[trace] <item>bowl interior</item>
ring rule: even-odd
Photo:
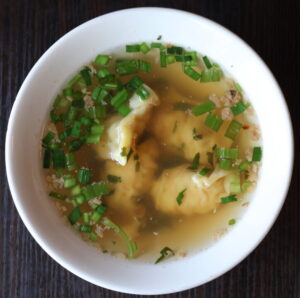
[[[222,274],[234,266],[252,251],[265,235],[274,221],[281,207],[289,185],[293,155],[292,131],[288,111],[282,94],[272,75],[260,58],[240,39],[222,27],[204,18],[189,13],[168,9],[143,8],[120,11],[94,19],[78,27],[63,37],[50,48],[35,65],[21,87],[12,111],[7,133],[6,148],[6,167],[11,191],[17,208],[26,226],[37,241],[50,256],[63,266],[80,277],[100,286],[118,291],[139,294],[159,294],[179,291],[202,284]],[[99,53],[110,53],[110,50],[123,45],[155,40],[161,34],[164,41],[191,48],[209,56],[227,70],[241,84],[257,113],[263,137],[263,163],[260,174],[260,178],[251,203],[241,220],[229,233],[209,249],[176,261],[170,261],[157,265],[117,259],[101,253],[83,241],[65,226],[45,193],[43,179],[41,172],[40,139],[53,97],[81,66],[90,61]],[[278,158],[278,152],[284,158]]]

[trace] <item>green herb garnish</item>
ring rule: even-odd
[[[236,195],[230,195],[226,197],[223,197],[220,199],[222,204],[225,204],[237,201],[237,199]]]
[[[155,264],[158,264],[159,263],[169,256],[174,256],[175,254],[173,250],[168,247],[164,247],[160,252],[160,256],[155,262]]]
[[[182,203],[184,196],[184,194],[187,189],[186,188],[183,190],[177,195],[176,200],[178,205],[180,206]]]
[[[121,177],[113,175],[107,175],[107,180],[112,183],[116,184],[117,183],[121,183],[122,181]]]

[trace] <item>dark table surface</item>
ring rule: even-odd
[[[92,18],[115,10],[140,6],[160,6],[177,8],[193,12],[209,18],[227,27],[248,42],[261,56],[272,70],[284,93],[294,122],[295,136],[299,136],[299,90],[300,78],[299,47],[300,27],[299,23],[300,9],[298,0],[196,0],[152,1],[116,0],[80,1],[55,0],[49,1],[18,1],[0,0],[0,100],[1,104],[0,115],[0,189],[1,193],[0,208],[0,297],[6,298],[17,297],[129,297],[134,295],[126,295],[100,288],[82,280],[64,269],[50,258],[36,243],[23,224],[13,204],[6,179],[4,159],[4,143],[7,124],[11,108],[20,85],[33,65],[48,47],[64,34],[78,25]],[[180,293],[167,296],[172,297],[279,297],[300,297],[300,225],[298,220],[300,212],[299,183],[299,159],[296,151],[295,167],[293,178],[286,202],[273,228],[257,249],[248,256],[243,262],[221,277],[203,286]],[[296,137],[296,149],[299,141]]]

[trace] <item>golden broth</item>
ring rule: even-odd
[[[138,235],[133,239],[137,244],[138,249],[137,256],[149,257],[152,261],[159,255],[159,251],[164,247],[170,247],[178,254],[182,256],[197,249],[203,249],[210,245],[229,229],[228,221],[234,218],[238,221],[246,202],[244,193],[237,202],[224,205],[220,204],[218,208],[206,214],[202,214],[189,216],[168,214],[157,210],[150,192],[146,193],[141,192],[134,199],[137,205],[142,206],[142,212],[136,215],[139,224]],[[172,112],[174,104],[178,102],[186,102],[196,105],[203,103],[213,93],[220,97],[233,86],[231,79],[223,78],[220,82],[208,83],[201,83],[194,81],[183,73],[181,63],[175,63],[165,68],[161,68],[157,61],[157,55],[122,54],[124,58],[142,59],[151,62],[152,69],[150,73],[140,72],[139,77],[156,92],[161,102],[158,106],[154,108],[147,127],[151,126],[153,115],[160,109],[164,109],[165,113]],[[103,180],[103,168],[105,160],[100,158],[93,145],[86,145],[74,153],[78,166],[93,169],[93,181]],[[155,176],[156,180],[164,170],[183,164],[190,163],[183,158],[182,153],[190,144],[178,144],[178,151],[171,154],[164,144],[158,141],[159,155],[157,162],[158,166]],[[100,245],[102,252],[119,253],[126,253],[127,249],[121,238],[114,231],[103,229],[103,238],[98,238],[96,244]],[[245,158],[246,149],[251,144],[248,129],[242,129],[233,145],[241,149],[241,159]],[[129,219],[122,209],[108,208],[106,215],[120,227],[125,226]],[[191,141],[193,137],[192,132],[194,128],[204,137],[215,132],[200,124],[205,118],[204,114],[199,118],[200,132],[198,127],[190,127]],[[57,201],[63,215],[68,215],[73,208],[72,204],[65,201]],[[146,129],[139,138],[140,143],[148,139],[155,138],[150,129]],[[234,118],[245,125],[251,124],[246,112]],[[221,130],[215,134],[224,134],[224,130],[228,125],[230,121],[224,121]],[[201,168],[207,164],[206,157],[201,157]],[[46,170],[47,176],[54,174],[54,170]],[[109,200],[109,196],[104,196],[103,201],[105,205]],[[88,206],[86,202],[82,206],[82,210],[88,210]],[[62,125],[57,125],[58,133],[62,132]],[[170,129],[170,134],[174,133],[173,125]],[[62,190],[65,194],[69,195],[69,190]],[[121,80],[128,80],[131,76],[127,76]],[[174,126],[180,127],[180,123],[174,123]],[[220,115],[220,109],[215,112]],[[118,187],[123,186],[121,181]],[[228,145],[224,143],[224,148]],[[114,188],[114,183],[110,186]]]

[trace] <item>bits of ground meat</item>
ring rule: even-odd
[[[94,106],[94,102],[91,97],[90,95],[85,95],[83,99],[84,99],[85,104],[85,108],[87,109]]]
[[[210,100],[214,103],[217,108],[221,107],[221,103],[219,98],[218,98],[216,94],[212,94],[209,96],[209,100]]]
[[[226,107],[230,107],[234,105],[242,99],[241,94],[235,90],[232,89],[232,90],[227,91],[220,99],[220,100],[223,104]]]
[[[233,118],[233,114],[230,108],[227,107],[227,108],[222,109],[221,114],[222,121],[223,120],[232,120]]]

